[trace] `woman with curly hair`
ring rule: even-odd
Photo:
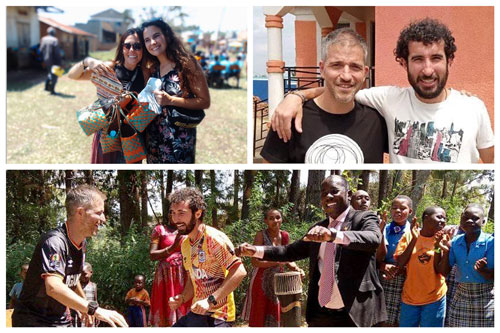
[[[199,117],[203,109],[210,107],[210,97],[205,76],[200,66],[192,54],[187,51],[179,38],[174,33],[169,25],[159,18],[142,24],[144,38],[147,54],[144,55],[152,61],[153,76],[162,79],[161,90],[155,90],[155,96],[158,102],[162,107],[162,113],[156,117],[146,130],[147,153],[148,163],[195,163],[196,127],[189,119]]]

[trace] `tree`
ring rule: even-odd
[[[211,192],[210,199],[211,213],[212,221],[212,225],[214,228],[218,228],[217,217],[217,202],[216,198],[217,196],[216,183],[216,179],[215,170],[210,170],[210,186]]]
[[[383,200],[387,199],[387,194],[389,186],[388,181],[388,170],[380,170],[379,175],[379,188],[378,197],[377,208],[381,208]]]
[[[413,202],[413,207],[418,207],[425,190],[427,180],[431,174],[431,170],[412,170],[412,184],[410,196]]]
[[[292,204],[292,208],[291,213],[293,217],[297,213],[299,200],[300,188],[300,170],[293,170],[291,179],[291,183],[290,188],[288,201]]]
[[[321,184],[324,178],[325,172],[324,170],[309,170],[307,186],[306,191],[306,200],[305,198],[306,206],[305,219],[309,221],[313,218],[314,215],[311,206],[320,207],[321,197]]]
[[[119,195],[120,213],[120,217],[121,233],[124,237],[128,232],[133,222],[136,222],[140,221],[139,196],[136,175],[136,171],[128,170],[118,170]]]
[[[358,190],[361,190],[368,191],[369,186],[370,172],[369,170],[363,170],[360,175],[359,177],[358,186]]]
[[[73,187],[72,184],[74,175],[74,171],[72,170],[65,170],[65,184],[66,194],[67,194],[69,190]]]
[[[255,176],[257,172],[258,171],[252,170],[245,170],[244,173],[243,197],[243,201],[241,215],[241,219],[248,219],[250,214],[249,207],[251,194]]]
[[[203,175],[204,171],[202,170],[195,170],[195,187],[196,187],[201,191],[203,192],[202,187]]]
[[[239,189],[240,185],[239,172],[236,168],[234,171],[233,184],[233,200],[231,217],[228,222],[232,222],[234,220],[238,220],[239,218]]]
[[[141,225],[142,229],[146,229],[148,222],[148,192],[147,188],[148,178],[147,174],[145,170],[141,170],[143,171],[140,171],[141,185],[140,196],[141,194]]]

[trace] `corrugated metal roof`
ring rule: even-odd
[[[56,21],[50,18],[43,17],[39,16],[39,21],[40,21],[55,28],[70,34],[77,35],[92,37],[96,38],[97,36],[95,35],[82,30],[75,27],[69,26]]]

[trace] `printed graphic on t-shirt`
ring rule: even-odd
[[[393,150],[395,154],[415,159],[456,163],[462,143],[464,132],[462,129],[454,129],[454,122],[447,128],[436,128],[433,120],[427,123],[416,121],[401,121],[395,118],[395,138],[393,144]]]
[[[305,163],[315,164],[336,163],[334,164],[349,163],[364,163],[364,158],[362,150],[356,142],[347,136],[340,134],[330,134],[322,137],[315,141],[308,149],[305,156]]]

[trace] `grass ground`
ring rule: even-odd
[[[7,81],[7,162],[22,164],[48,164],[89,163],[90,159],[92,136],[86,137],[76,120],[76,110],[92,103],[96,98],[95,87],[88,81],[72,81],[65,75],[59,79],[56,88],[58,95],[53,96],[44,91],[45,73],[37,71],[8,72]],[[206,112],[206,116],[198,130],[196,163],[246,163],[246,141],[247,129],[246,122],[247,96],[246,92],[247,84],[246,79],[240,79],[240,88],[210,89],[212,104]],[[110,53],[96,55],[107,59]],[[234,87],[236,82],[230,81]]]

